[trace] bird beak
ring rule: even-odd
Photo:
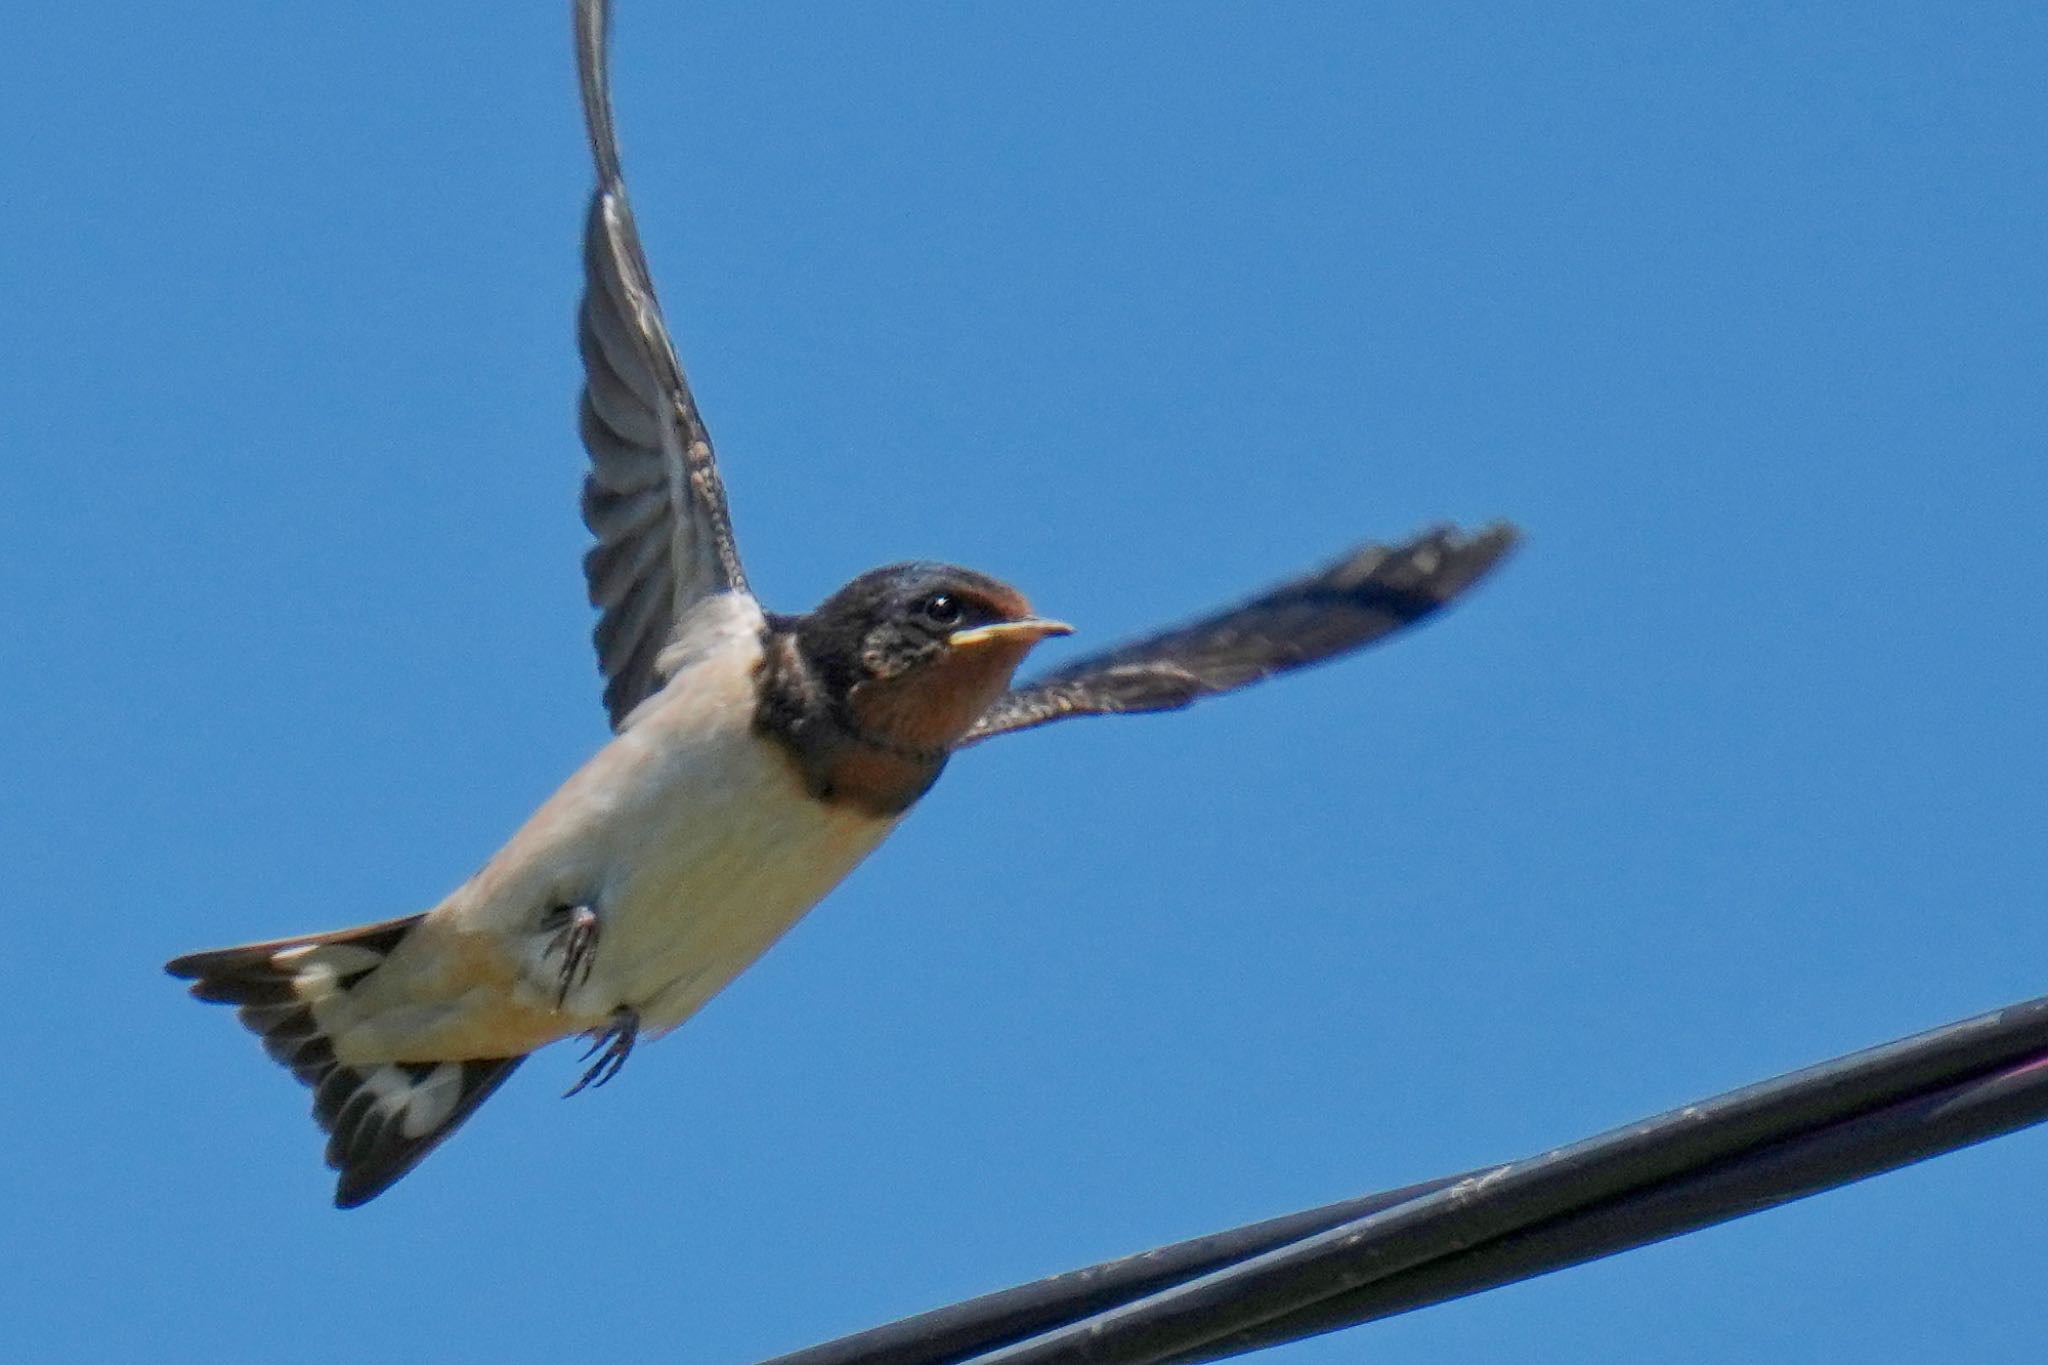
[[[1027,618],[1019,620],[993,623],[952,632],[946,639],[950,647],[965,647],[998,641],[1018,640],[1030,645],[1049,637],[1074,633],[1072,625],[1059,621],[1036,618]]]

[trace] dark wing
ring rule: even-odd
[[[584,560],[590,602],[601,610],[594,636],[601,671],[606,678],[605,703],[614,727],[659,685],[654,663],[681,613],[716,592],[747,590],[708,435],[660,314],[623,182],[609,97],[606,48],[609,15],[606,0],[579,0],[574,17],[583,106],[597,177],[584,234],[585,286],[579,312],[579,343],[586,374],[579,415],[582,439],[591,460],[582,498],[583,519],[598,540]]]
[[[1078,661],[1007,692],[976,723],[962,744],[1075,716],[1171,710],[1296,669],[1332,659],[1422,620],[1458,597],[1491,570],[1516,543],[1519,532],[1505,522],[1471,534],[1441,526],[1398,546],[1367,545],[1317,573],[1281,585],[1261,596],[1191,624]]]

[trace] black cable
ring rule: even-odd
[[[1781,1204],[2048,1119],[2048,996],[1763,1082],[1537,1156],[1217,1233],[954,1305],[778,1358],[769,1365],[1187,1365],[1355,1325],[1574,1265]]]

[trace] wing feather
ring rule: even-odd
[[[1401,545],[1367,545],[1317,572],[1283,584],[1251,600],[1189,624],[1078,661],[1008,691],[971,729],[962,745],[1076,716],[1137,713],[1178,709],[1204,697],[1232,691],[1276,675],[1336,658],[1424,619],[1457,598],[1494,568],[1515,544],[1519,533],[1505,522],[1469,535],[1448,527],[1435,528]]]
[[[660,537],[642,534],[608,542],[602,541],[585,554],[584,564],[590,602],[608,613],[644,589],[660,586],[673,595],[673,584],[663,542]],[[602,615],[593,635],[594,640],[605,632],[607,624]]]
[[[601,610],[593,636],[613,727],[661,684],[654,664],[683,614],[710,595],[747,590],[712,447],[659,309],[623,181],[609,96],[607,61],[608,5],[602,0],[577,0],[576,39],[582,98],[597,179],[584,232],[585,287],[578,314],[578,341],[585,372],[578,427],[591,462],[583,494],[584,521],[598,541],[584,559],[590,602]]]
[[[585,524],[601,542],[614,542],[638,533],[666,514],[668,503],[665,489],[652,487],[626,492],[616,492],[593,480],[587,480],[582,500],[582,511]]]

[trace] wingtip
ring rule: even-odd
[[[349,1210],[359,1208],[373,1200],[394,1182],[388,1181],[366,1188],[360,1183],[352,1181],[344,1175],[337,1183],[332,1202],[336,1210]]]
[[[1515,524],[1502,518],[1471,531],[1451,523],[1438,523],[1398,542],[1372,542],[1357,548],[1328,567],[1318,581],[1344,591],[1401,592],[1413,596],[1413,610],[1408,619],[1417,620],[1452,602],[1493,573],[1520,544],[1523,534]],[[1378,601],[1380,607],[1392,606],[1391,601]]]
[[[1519,544],[1525,537],[1524,531],[1513,521],[1500,517],[1484,525],[1472,537],[1474,543],[1496,544],[1504,548],[1511,548]]]
[[[1515,523],[1506,519],[1497,519],[1464,536],[1462,549],[1466,557],[1479,565],[1474,579],[1489,572],[1520,548],[1526,538],[1522,529]]]
[[[609,91],[608,52],[610,13],[606,0],[577,0],[572,12],[579,83],[588,137],[597,172],[600,193],[613,191],[622,179]]]
[[[1436,523],[1415,538],[1411,544],[1434,540],[1459,550],[1489,550],[1504,551],[1512,548],[1524,538],[1524,532],[1516,523],[1505,518],[1498,518],[1470,528],[1453,522]]]

